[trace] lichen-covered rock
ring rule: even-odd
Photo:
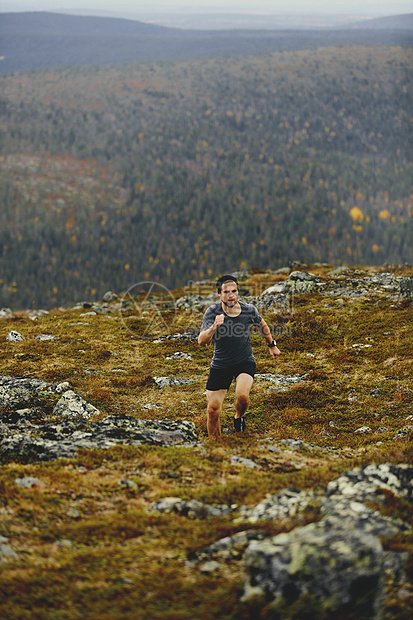
[[[214,558],[218,560],[226,560],[230,559],[241,560],[246,549],[251,541],[263,540],[267,538],[267,534],[259,530],[249,530],[239,532],[231,536],[225,537],[216,541],[210,545],[199,550],[195,553],[192,553],[189,559],[196,563],[208,559]]]
[[[400,288],[399,292],[401,296],[410,298],[413,297],[413,276],[409,276],[411,277],[403,277],[400,281]]]
[[[46,394],[55,393],[57,394],[61,392],[63,386],[69,386],[69,383],[59,384],[52,384],[36,378],[18,378],[6,376],[0,376],[0,406],[7,408],[15,408],[28,405],[28,403],[35,404],[37,399]]]
[[[301,383],[306,380],[308,376],[307,374],[301,375],[284,375],[268,373],[256,373],[255,376],[256,381],[265,381],[271,383],[274,387],[274,389],[278,389],[280,391],[284,391],[288,390],[292,386]]]
[[[238,456],[236,455],[232,455],[230,459],[231,463],[236,465],[240,465],[251,469],[258,467],[257,463],[256,463],[250,459],[243,457]]]
[[[271,497],[265,499],[255,506],[251,507],[243,506],[240,511],[240,519],[254,523],[260,520],[271,520],[294,516],[303,511],[311,500],[314,500],[317,496],[312,492],[299,491],[295,489],[285,489]]]
[[[24,341],[24,336],[18,332],[16,331],[12,331],[8,333],[6,337],[6,340],[12,342],[19,342]]]
[[[322,610],[344,617],[350,613],[361,619],[379,619],[383,600],[385,554],[377,537],[355,529],[344,521],[341,526],[332,528],[325,522],[316,523],[303,527],[298,527],[288,534],[282,534],[250,543],[244,556],[245,575],[244,600],[261,593],[267,601],[275,605],[282,603],[291,605],[303,595],[309,594],[315,597]]]
[[[380,496],[380,490],[385,489],[411,502],[413,501],[413,466],[405,464],[394,465],[392,464],[384,464],[376,465],[372,464],[361,468],[356,468],[346,472],[341,476],[328,484],[326,490],[326,496],[341,495],[349,499],[363,501],[376,498]]]
[[[324,517],[324,521],[333,527],[345,521],[350,527],[351,523],[355,529],[376,535],[389,537],[401,532],[411,529],[410,526],[399,520],[393,519],[383,516],[377,511],[371,509],[361,502],[354,501],[342,496],[333,496],[332,498],[324,497],[321,501],[320,510]]]
[[[381,498],[381,489],[386,489],[411,502],[413,468],[409,465],[381,464],[351,470],[328,484],[324,493],[286,489],[264,500],[254,507],[241,506],[235,522],[286,519],[297,516],[310,506],[319,513],[320,520],[305,527],[298,527],[288,533],[269,537],[263,532],[258,536],[250,532],[240,532],[234,536],[221,539],[194,554],[193,561],[243,559],[245,575],[244,601],[257,596],[275,607],[292,605],[302,596],[311,596],[319,613],[326,612],[345,618],[350,613],[361,619],[377,619],[381,617],[383,603],[385,578],[391,575],[392,582],[399,583],[405,578],[403,568],[407,558],[407,553],[385,552],[380,541],[380,537],[388,537],[412,529],[408,523],[386,517],[363,503],[368,500]]]
[[[193,356],[191,354],[183,352],[175,352],[175,353],[169,356],[166,356],[166,359],[169,360],[192,360],[193,358]]]
[[[58,458],[73,458],[79,449],[106,449],[119,445],[135,445],[150,444],[162,446],[179,445],[198,441],[194,423],[187,421],[174,421],[162,420],[158,421],[140,420],[124,414],[110,416],[99,422],[88,421],[83,418],[68,418],[58,422],[26,425],[23,420],[13,424],[0,424],[0,454],[4,460],[33,461],[46,461]]]
[[[176,306],[181,309],[186,310],[190,310],[200,312],[204,311],[208,307],[217,301],[218,297],[217,295],[213,294],[207,297],[203,297],[200,295],[195,294],[181,297],[176,301]]]
[[[174,386],[189,385],[195,384],[196,380],[180,378],[178,377],[154,377],[154,381],[158,387],[162,388]]]
[[[276,295],[283,292],[285,287],[285,283],[283,282],[277,282],[277,283],[269,287],[262,292],[261,297],[271,296]]]
[[[44,341],[42,342],[49,341],[54,341],[58,339],[54,336],[50,334],[40,334],[35,337],[35,340],[40,341]]]
[[[112,291],[109,290],[103,295],[102,300],[104,302],[109,303],[117,300],[118,299],[118,295]]]
[[[172,497],[168,497],[151,504],[149,509],[151,512],[166,513],[173,513],[195,519],[196,518],[200,519],[212,516],[226,516],[234,510],[226,505],[212,505],[204,504],[196,500],[184,500],[180,498]]]
[[[63,394],[53,410],[53,415],[57,417],[64,417],[68,416],[77,417],[81,417],[88,419],[100,413],[98,409],[86,401],[72,390],[67,390]]]
[[[386,272],[387,273],[374,274],[363,278],[363,283],[369,285],[373,288],[381,288],[388,291],[395,291],[399,290],[402,282],[407,279],[402,276],[398,276],[394,274]]]
[[[44,483],[39,479],[35,477],[27,476],[26,477],[20,478],[15,479],[15,484],[21,488],[27,489],[31,489],[35,487],[40,487],[44,486]]]
[[[293,293],[299,294],[312,292],[320,289],[321,285],[319,278],[313,274],[309,272],[301,271],[292,271],[288,277],[285,282],[285,285],[283,290],[284,292]]]

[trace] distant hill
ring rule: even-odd
[[[413,40],[411,29],[377,28],[336,30],[332,29],[310,30],[187,30],[154,25],[131,20],[100,17],[78,16],[42,12],[0,13],[0,72],[7,73],[60,66],[74,66],[109,65],[135,61],[213,58],[318,48],[335,45],[393,45],[412,46]]]
[[[83,16],[44,12],[26,12],[22,13],[6,13],[0,14],[0,33],[4,34],[57,35],[140,35],[144,34],[157,35],[164,35],[169,29],[164,27],[133,20],[92,16]]]
[[[350,27],[354,29],[361,29],[402,30],[413,30],[413,13],[411,14],[407,14],[387,17],[383,17],[366,20],[365,21],[353,24]]]

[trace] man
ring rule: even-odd
[[[271,335],[269,327],[259,314],[255,306],[239,301],[238,283],[236,277],[227,274],[220,277],[217,283],[217,291],[221,301],[209,307],[204,314],[202,326],[197,342],[202,346],[214,340],[214,352],[207,384],[207,428],[209,437],[216,440],[221,435],[220,422],[220,415],[224,398],[234,378],[236,382],[236,394],[234,427],[237,432],[246,430],[244,415],[250,402],[249,396],[253,383],[256,365],[250,342],[250,325],[256,325],[267,343],[270,356],[274,359],[281,355]]]

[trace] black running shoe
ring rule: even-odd
[[[236,432],[245,431],[246,429],[245,421],[243,417],[239,418],[234,418],[234,427]]]

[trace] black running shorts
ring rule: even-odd
[[[256,367],[256,362],[248,361],[241,364],[238,364],[224,369],[211,367],[206,387],[207,390],[214,391],[225,389],[229,389],[232,380],[237,378],[239,374],[244,373],[248,374],[253,378],[254,378]]]

